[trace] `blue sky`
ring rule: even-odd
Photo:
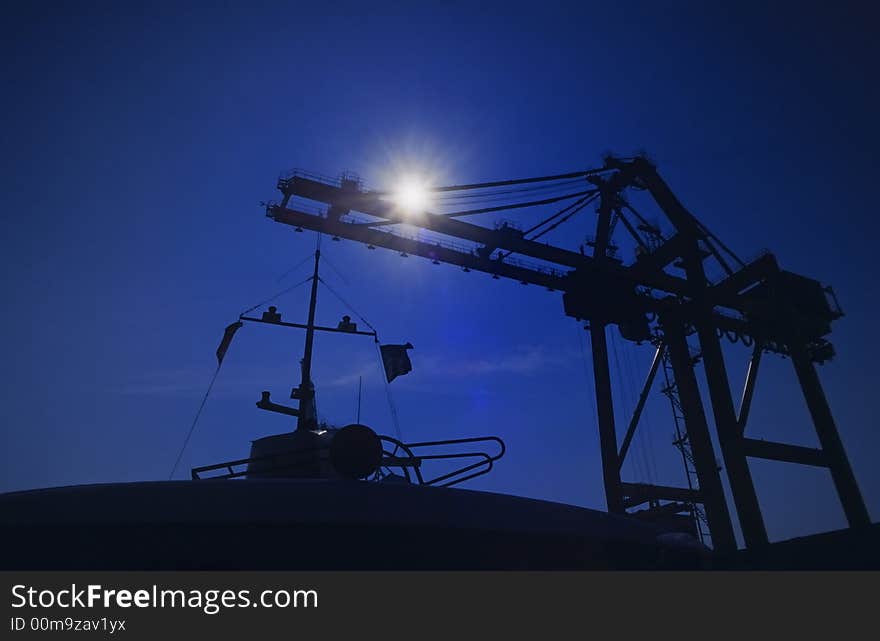
[[[214,367],[214,351],[225,326],[247,307],[308,276],[308,266],[284,275],[314,249],[315,238],[266,220],[258,203],[274,198],[278,173],[296,166],[331,175],[353,169],[374,186],[387,186],[402,169],[419,168],[452,183],[548,174],[597,166],[603,153],[648,152],[685,205],[746,259],[769,247],[783,266],[833,285],[847,314],[834,328],[838,359],[820,369],[829,398],[873,518],[880,514],[880,476],[875,463],[879,442],[872,403],[878,381],[875,183],[878,95],[869,62],[878,58],[866,8],[843,2],[830,13],[808,3],[740,3],[723,9],[703,3],[504,3],[333,3],[332,8],[298,3],[69,3],[9,10],[3,24],[3,282],[5,354],[0,397],[6,442],[0,491],[76,483],[166,478]],[[391,342],[412,341],[414,372],[391,385],[403,433],[409,441],[490,433],[504,436],[510,450],[496,472],[471,486],[600,508],[604,506],[588,357],[577,322],[564,316],[560,295],[346,242],[326,243],[326,280]],[[245,327],[234,344],[180,469],[243,456],[252,438],[288,429],[285,420],[252,407],[264,388],[281,400],[295,381],[302,336],[273,328]],[[364,376],[364,422],[390,433],[391,424],[374,348],[367,338],[318,338],[315,372],[321,414],[340,424],[354,419],[358,376]],[[753,461],[752,467],[771,539],[843,526],[843,518],[826,471]],[[789,362],[766,357],[749,435],[816,444]],[[630,480],[684,481],[663,398],[655,394],[626,474]],[[621,387],[619,422],[627,416],[651,352],[617,341]],[[305,318],[307,288],[301,287],[276,303],[287,319]],[[555,240],[574,248],[594,222],[584,214]],[[318,320],[334,324],[346,308],[323,291]],[[747,354],[730,350],[730,375],[738,391]]]

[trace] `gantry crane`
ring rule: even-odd
[[[828,468],[851,528],[869,526],[869,515],[849,463],[815,367],[835,356],[828,337],[832,322],[842,314],[831,290],[812,279],[781,269],[771,252],[744,263],[684,207],[647,157],[606,157],[601,168],[548,176],[431,188],[432,195],[449,203],[479,202],[480,206],[439,213],[404,211],[387,192],[367,190],[353,174],[330,179],[295,170],[279,179],[280,202],[266,204],[267,215],[276,222],[329,235],[461,267],[562,292],[565,314],[586,322],[590,335],[600,445],[607,509],[620,515],[637,506],[650,505],[638,514],[685,512],[701,504],[715,549],[726,553],[738,548],[694,366],[701,359],[724,468],[747,549],[761,548],[769,542],[747,458],[758,458]],[[621,481],[621,468],[638,425],[647,395],[662,362],[674,377],[675,402],[683,424],[688,456],[698,483],[682,488]],[[762,354],[773,353],[790,357],[821,445],[818,449],[748,438],[745,430]],[[656,353],[621,444],[617,439],[606,331],[613,324],[626,340],[653,343]],[[597,204],[595,237],[575,251],[537,240],[592,204]],[[744,343],[753,350],[738,409],[733,404],[721,339]],[[463,219],[497,212],[562,204],[566,206],[527,230],[508,223],[487,227]],[[666,219],[667,233],[644,217],[631,202],[632,193],[646,191]],[[622,226],[635,247],[634,257],[628,264],[619,258],[611,236]],[[708,278],[707,263],[722,270],[721,278]],[[689,347],[688,337],[695,334],[699,347],[696,356]]]

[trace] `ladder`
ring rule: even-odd
[[[674,378],[668,350],[664,350],[662,360],[665,384],[661,391],[670,401],[675,431],[672,443],[681,454],[686,476],[688,489],[699,489],[699,482],[696,472],[695,465],[684,423],[684,414],[679,399],[677,385]],[[708,523],[704,512],[697,502],[688,502],[694,522],[696,531],[701,542],[707,545],[711,538],[708,529]]]

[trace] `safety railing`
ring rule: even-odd
[[[381,471],[397,469],[401,471],[401,476],[411,483],[447,487],[487,474],[493,469],[494,463],[506,453],[506,447],[501,437],[491,436],[410,443],[404,443],[390,436],[380,435],[379,439],[383,442],[383,453],[381,461],[374,472],[366,477],[371,480],[380,480],[388,475]],[[265,456],[240,459],[193,468],[191,472],[193,480],[231,479],[245,477],[250,473],[256,476],[285,476],[285,471],[294,477],[315,477],[310,472],[318,465],[331,462],[329,444],[315,447],[275,453]],[[422,467],[425,461],[449,461],[458,459],[472,459],[460,468],[445,472],[426,480]],[[432,451],[438,448],[451,447],[493,442],[498,449],[493,453],[483,451],[441,452]],[[253,467],[258,467],[258,472],[248,472]],[[416,454],[416,450],[427,450],[425,453]]]

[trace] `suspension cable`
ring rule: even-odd
[[[586,207],[590,202],[596,198],[597,194],[589,195],[570,205],[524,232],[524,234],[527,234],[571,209],[565,216],[537,234],[527,240],[533,241],[539,238],[545,234],[557,228]],[[499,256],[501,260],[505,259],[515,252],[511,250]]]
[[[555,203],[561,201],[591,194],[599,192],[598,190],[592,189],[546,199],[521,203],[517,203],[492,207],[474,209],[448,213],[442,215],[449,218],[508,210]]]
[[[654,482],[657,477],[655,448],[653,446],[650,413],[643,412],[640,421],[642,424],[639,430],[638,438],[641,440],[641,445],[643,449],[650,482]],[[635,353],[635,347],[631,343],[627,342],[623,350],[624,362],[631,384],[635,390],[640,389],[637,387],[638,381],[635,373],[637,370],[637,359]]]
[[[595,169],[548,176],[518,179],[469,184],[434,187],[429,190],[436,193],[487,188],[523,184],[535,183],[577,178],[583,178],[589,175],[605,172],[610,170],[609,168]],[[370,192],[376,195],[390,195],[389,192]]]
[[[535,240],[558,227],[580,211],[594,200],[598,194],[592,194],[575,203],[576,209],[568,213],[565,217],[546,228],[529,239],[530,240]],[[549,222],[550,218],[543,222]]]
[[[611,332],[611,344],[615,367],[615,373],[617,381],[618,397],[621,407],[635,407],[635,403],[633,402],[631,385],[624,385],[625,370],[621,365],[617,344],[618,342],[616,333]],[[636,473],[640,475],[640,481],[649,481],[649,473],[642,440],[636,437],[635,442],[631,447],[635,450],[634,466]]]
[[[546,184],[521,188],[509,189],[493,189],[471,193],[464,192],[462,193],[442,193],[433,199],[442,202],[469,200],[473,200],[491,197],[497,197],[508,196],[512,194],[535,193],[552,191],[584,184],[584,181],[580,179],[568,180],[552,184]]]

